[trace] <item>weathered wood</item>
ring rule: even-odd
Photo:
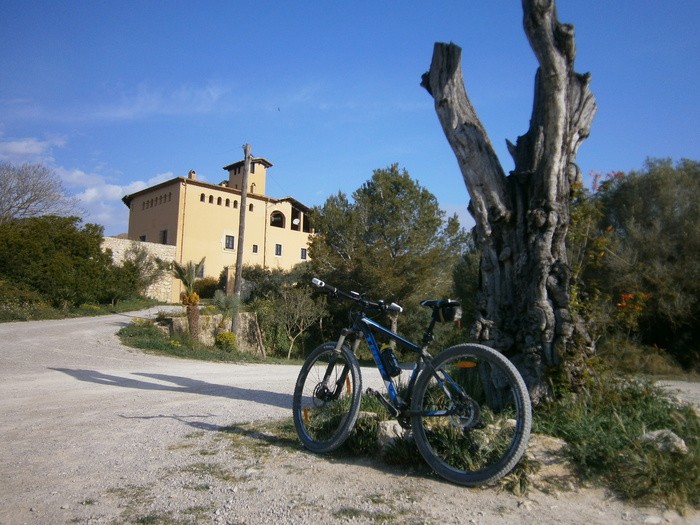
[[[477,300],[478,316],[472,336],[510,356],[522,372],[535,402],[546,394],[545,368],[558,363],[571,350],[576,332],[585,337],[585,328],[572,315],[570,308],[570,277],[565,242],[569,221],[570,186],[581,177],[574,161],[579,146],[589,133],[596,106],[589,88],[589,76],[575,73],[573,69],[575,50],[572,26],[558,22],[553,0],[523,0],[524,28],[540,65],[535,78],[535,91],[530,127],[514,144],[507,143],[516,168],[506,176],[488,137],[466,93],[460,62],[461,49],[453,44],[436,43],[430,69],[423,77],[422,84],[434,98],[436,111],[446,136],[456,156],[471,199],[470,210],[475,220],[475,237],[481,251],[480,290]]]
[[[241,202],[239,216],[239,225],[236,262],[234,280],[233,295],[240,299],[242,287],[242,274],[244,247],[245,229],[247,210],[247,204],[248,182],[251,159],[251,148],[250,144],[243,144],[244,158],[244,167],[241,194]],[[232,324],[232,329],[233,333],[238,334],[238,316],[234,316]]]

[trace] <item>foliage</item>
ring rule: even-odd
[[[129,248],[121,265],[113,264],[111,250],[102,251],[103,230],[101,226],[90,224],[83,225],[78,217],[43,216],[0,223],[0,277],[13,284],[16,288],[33,293],[32,304],[46,303],[52,308],[73,309],[84,303],[102,304],[111,303],[113,307],[119,301],[139,297],[162,273],[163,264],[136,245]]]
[[[238,313],[240,306],[240,299],[233,295],[227,295],[223,290],[217,289],[214,294],[214,305],[217,310],[223,314],[222,324],[224,325],[234,317]]]
[[[295,265],[291,270],[284,270],[277,268],[264,268],[258,265],[254,266],[243,266],[243,297],[246,302],[253,302],[258,299],[265,298],[265,299],[278,296],[281,289],[288,284],[301,283],[309,283],[313,275],[313,270],[309,262],[306,262]]]
[[[290,359],[294,348],[295,341],[309,328],[320,319],[326,315],[326,310],[321,302],[314,300],[311,295],[311,291],[308,286],[295,287],[290,286],[282,288],[277,306],[274,310],[274,318],[285,334],[289,344],[287,358]]]
[[[573,203],[568,243],[573,279],[572,305],[589,320],[589,329],[596,340],[611,334],[619,334],[648,346],[667,349],[678,362],[689,368],[700,366],[700,322],[700,260],[696,255],[700,250],[700,163],[684,159],[674,167],[670,160],[648,160],[643,171],[626,173],[617,172],[596,180],[593,195],[579,189]]]
[[[217,291],[222,291],[219,288],[219,279],[211,277],[204,277],[195,281],[194,286],[194,291],[198,294],[201,299],[212,299]]]
[[[126,300],[113,305],[109,304],[100,305],[86,304],[75,307],[56,309],[30,290],[21,290],[6,282],[0,281],[0,295],[9,297],[13,296],[11,300],[0,302],[0,322],[59,319],[77,317],[104,315],[138,310],[150,307],[158,303],[150,299],[136,298]]]
[[[700,420],[692,407],[672,401],[666,393],[648,382],[632,381],[604,375],[583,394],[568,394],[557,401],[543,404],[533,414],[534,431],[565,439],[569,457],[583,479],[604,485],[625,499],[645,504],[658,504],[670,506],[679,510],[700,505],[700,494],[697,490],[700,472]],[[348,440],[336,454],[369,457],[378,457],[377,438],[379,422],[389,419],[387,412],[373,396],[363,395],[360,416]],[[389,464],[418,468],[424,463],[412,440],[405,438],[396,441],[386,452],[382,460]],[[661,451],[641,437],[648,431],[668,429],[683,439],[690,450],[688,454]],[[524,458],[512,473],[501,481],[501,487],[518,494],[528,491],[529,477],[538,469],[532,461]]]
[[[278,294],[264,299],[258,299],[251,304],[252,309],[256,311],[261,322],[264,341],[273,353],[281,353],[281,348],[286,348],[286,355],[287,359],[291,358],[297,343],[306,332],[326,315],[324,303],[320,300],[315,300],[312,296],[312,291],[309,286],[303,285],[287,285],[280,289]]]
[[[0,303],[0,322],[53,318],[57,316],[54,310],[44,298],[34,290],[23,285],[14,284],[5,280],[0,280],[0,295],[3,299]]]
[[[542,406],[535,413],[534,430],[564,439],[568,444],[568,454],[584,478],[602,481],[623,498],[651,503],[660,503],[680,508],[700,505],[700,493],[697,489],[700,470],[700,419],[690,406],[677,404],[658,388],[649,383],[623,379],[602,375],[584,394],[563,396],[560,400]],[[662,452],[641,438],[647,431],[668,429],[684,440],[689,449],[689,454]]]
[[[200,299],[198,294],[195,290],[195,282],[203,266],[206,258],[202,258],[200,262],[196,263],[189,261],[184,265],[173,260],[172,266],[172,274],[183,283],[184,290],[180,295],[181,304],[185,305],[187,312],[189,333],[196,339],[199,333],[199,306]]]
[[[236,337],[234,333],[230,332],[220,332],[215,339],[215,346],[226,352],[233,352],[236,348]]]
[[[624,334],[612,332],[599,341],[596,351],[596,356],[610,369],[618,373],[633,376],[679,377],[682,370],[670,354],[657,346],[648,346],[631,339]]]
[[[260,327],[263,344],[266,350],[266,355],[287,356],[285,351],[288,345],[284,332],[276,321],[275,314],[276,305],[279,300],[278,296],[267,298],[258,298],[247,304],[247,309],[256,313]]]
[[[105,300],[109,300],[112,305],[116,305],[119,302],[138,295],[139,285],[139,277],[138,270],[126,260],[124,264],[117,266],[113,266],[111,270],[105,274],[104,280],[101,284],[104,289]]]
[[[448,297],[453,294],[452,283],[452,270],[466,248],[467,238],[456,217],[446,219],[434,196],[395,164],[387,168],[375,170],[372,177],[353,193],[351,201],[343,192],[328,198],[323,206],[314,209],[313,218],[317,233],[310,242],[311,264],[316,275],[338,287],[368,294],[371,298],[397,302],[406,309],[408,315],[419,310],[418,301],[428,298]],[[346,305],[332,306],[338,324],[344,321]],[[410,337],[420,334],[406,333]]]
[[[173,261],[172,266],[172,273],[177,279],[181,281],[187,295],[195,293],[195,288],[194,288],[197,277],[203,267],[205,260],[203,257],[199,263],[195,263],[192,261],[188,261],[187,263],[183,264]]]
[[[222,351],[218,348],[205,346],[187,333],[171,339],[150,321],[145,323],[132,323],[120,329],[117,334],[124,345],[150,352],[177,357],[207,361],[244,362],[276,362],[275,360],[265,359],[253,354],[243,352],[239,352],[234,349],[230,351]]]
[[[148,287],[155,283],[163,274],[168,267],[167,263],[152,255],[140,244],[133,242],[126,251],[120,265],[113,266],[104,283],[106,293],[112,304],[116,304],[117,301],[126,299],[141,295],[145,295]],[[111,255],[111,250],[106,252]]]
[[[0,162],[0,186],[2,190],[0,194],[0,224],[13,220],[46,215],[67,215],[77,210],[77,200],[65,195],[59,177],[49,168],[40,164],[30,164],[16,165],[5,162]]]
[[[462,324],[466,327],[470,327],[476,319],[476,300],[478,292],[479,282],[479,274],[480,254],[476,247],[470,242],[467,250],[455,265],[453,271],[453,277],[455,296],[461,302],[463,311],[462,320]]]
[[[152,255],[139,243],[133,242],[130,247],[126,250],[122,264],[122,268],[135,276],[135,281],[136,291],[141,295],[145,294],[146,290],[160,279],[165,271],[169,268],[169,264],[159,258]]]
[[[314,346],[322,341],[320,329],[325,313],[323,298],[313,297],[310,283],[313,273],[309,263],[302,263],[287,271],[276,269],[265,269],[259,266],[247,266],[243,268],[243,287],[246,292],[246,310],[256,312],[262,331],[263,343],[272,355],[285,355],[290,359],[295,350],[303,355],[308,339]]]
[[[84,303],[98,303],[111,301],[109,285],[112,281],[114,269],[110,254],[101,251],[102,227],[94,224],[82,224],[78,217],[43,216],[0,223],[0,277],[18,286],[35,291],[52,306],[58,308],[75,307]]]
[[[674,167],[670,160],[648,160],[644,170],[623,175],[615,174],[603,183],[599,191],[605,212],[604,223],[614,230],[618,243],[606,261],[607,285],[615,302],[618,317],[630,331],[636,331],[644,343],[666,347],[683,365],[700,367],[700,259],[700,162],[683,160]]]

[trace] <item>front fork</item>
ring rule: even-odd
[[[333,386],[330,380],[336,365],[336,360],[341,354],[343,345],[348,337],[354,333],[351,329],[343,329],[334,349],[335,356],[330,359],[322,382],[324,394],[327,398],[323,401],[333,400],[337,400],[343,391],[344,387],[349,395],[352,387],[349,379],[350,367],[348,364],[345,365],[340,375]],[[353,355],[359,344],[359,338],[354,338],[352,348]]]

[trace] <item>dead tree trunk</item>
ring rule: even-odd
[[[535,79],[534,101],[529,131],[507,146],[515,162],[515,170],[506,175],[466,93],[461,67],[461,49],[453,44],[436,43],[429,72],[423,75],[422,84],[434,98],[436,111],[448,140],[456,156],[471,199],[470,210],[475,220],[475,237],[481,252],[478,318],[472,331],[475,338],[510,356],[523,374],[535,403],[547,393],[545,368],[557,364],[575,348],[588,346],[584,325],[574,318],[570,306],[570,277],[565,242],[569,221],[570,192],[572,185],[580,180],[580,173],[574,161],[579,145],[587,137],[597,105],[589,89],[589,75],[575,74],[573,67],[575,53],[573,27],[557,21],[554,0],[523,0],[525,31],[540,64]]]

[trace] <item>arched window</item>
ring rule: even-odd
[[[270,226],[274,227],[283,228],[285,227],[285,217],[283,213],[279,211],[273,211],[270,216]]]
[[[204,193],[201,193],[200,197],[200,201],[205,203],[206,197]]]
[[[234,200],[233,203],[233,208],[236,209],[238,208],[238,201]]]
[[[222,199],[223,198],[219,197],[217,199],[217,205],[221,206],[222,204]]]
[[[208,201],[211,204],[213,204],[214,200],[213,196],[211,195],[210,194]]]
[[[227,198],[225,201],[225,205],[226,207],[230,207],[230,199]]]
[[[254,205],[251,203],[249,206],[249,210],[251,213],[254,209]]]

